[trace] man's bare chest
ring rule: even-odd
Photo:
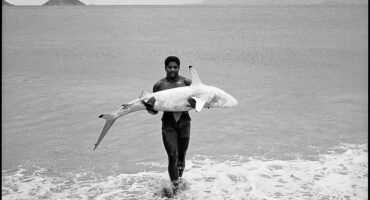
[[[185,81],[176,81],[178,82],[168,83],[170,82],[164,83],[161,85],[161,90],[165,90],[179,87],[183,87],[187,85],[183,82]]]

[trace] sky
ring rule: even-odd
[[[168,5],[191,4],[195,4],[204,2],[204,0],[79,0],[87,5],[91,4],[102,5]],[[5,0],[8,2],[15,5],[39,5],[43,4],[49,0]]]

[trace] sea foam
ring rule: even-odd
[[[367,199],[368,183],[368,145],[343,145],[326,154],[320,155],[319,159],[314,161],[301,159],[293,160],[270,160],[255,157],[231,156],[222,159],[208,156],[197,155],[188,160],[183,180],[186,185],[174,199],[267,199],[357,199],[362,200]],[[2,199],[166,199],[163,193],[163,189],[170,188],[170,182],[166,171],[149,171],[132,174],[124,174],[112,175],[104,177],[88,172],[59,173],[52,169],[41,168],[30,164],[20,166],[16,169],[8,170],[2,170]],[[162,169],[167,163],[151,163],[140,163],[140,165],[148,165]]]

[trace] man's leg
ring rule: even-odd
[[[179,134],[178,143],[178,159],[177,164],[179,171],[179,177],[183,177],[182,176],[185,166],[185,159],[187,150],[189,145],[190,137],[190,123],[188,123],[180,127],[178,130]]]
[[[170,178],[171,182],[173,182],[177,181],[179,176],[178,171],[177,163],[178,157],[178,146],[177,148],[178,142],[178,136],[175,128],[170,126],[166,124],[162,124],[162,135],[163,143],[167,153],[168,157],[168,171]]]

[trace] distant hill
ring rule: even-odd
[[[56,6],[73,5],[77,5],[81,6],[85,5],[85,4],[78,0],[50,0],[43,4],[45,6]]]
[[[5,6],[14,6],[14,5],[9,3],[4,0],[2,0],[2,5]]]

